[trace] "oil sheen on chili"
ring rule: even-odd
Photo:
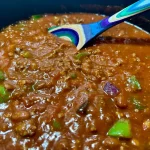
[[[57,25],[76,23],[91,23],[103,18],[102,16],[93,14],[66,14],[64,15],[38,15],[32,16],[30,20],[20,22],[15,25],[11,25],[4,29],[0,33],[0,150],[107,150],[127,150],[131,149],[136,150],[146,150],[150,149],[150,35],[131,24],[123,23],[112,28],[101,35],[80,51],[77,51],[76,47],[71,43],[48,33],[48,28]]]

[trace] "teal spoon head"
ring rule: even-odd
[[[53,34],[60,38],[67,40],[71,42],[75,45],[76,45],[76,46],[78,50],[82,48],[84,45],[86,41],[85,34],[84,36],[84,31],[82,27],[83,26],[79,24],[75,24],[73,25],[65,25],[57,27],[53,27],[48,29],[48,32]]]
[[[95,22],[97,23],[87,24],[82,24],[84,25],[78,24],[66,25],[55,27],[50,28],[49,27],[48,32],[53,34],[60,38],[62,38],[71,42],[75,45],[76,45],[77,49],[79,50],[90,40],[94,37],[100,32],[99,23]]]

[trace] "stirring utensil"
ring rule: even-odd
[[[48,32],[53,34],[59,37],[70,41],[76,46],[79,51],[84,45],[97,36],[110,28],[122,22],[131,17],[141,13],[150,9],[150,0],[140,0],[127,7],[110,17],[105,18],[97,22],[92,23],[88,24],[74,24],[58,26],[52,27],[48,29]]]

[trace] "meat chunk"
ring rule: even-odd
[[[12,120],[18,121],[22,121],[30,118],[30,113],[27,111],[20,110],[15,112],[12,114]]]
[[[32,120],[27,120],[23,122],[21,122],[17,124],[16,125],[15,129],[16,133],[17,133],[21,136],[24,137],[29,136],[33,136],[36,132],[37,126],[36,128],[35,120],[31,119]]]

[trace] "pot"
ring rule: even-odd
[[[64,0],[50,1],[52,0],[23,0],[25,1],[17,0],[2,0],[0,3],[0,30],[4,27],[14,23],[17,21],[27,19],[32,15],[34,14],[55,13],[62,13],[79,12],[96,13],[108,15],[108,16],[113,14],[123,8],[135,2],[137,1],[135,0],[117,0],[113,1],[107,0],[103,1],[97,0],[85,0],[79,1],[81,0],[76,0],[74,5],[72,1]],[[133,23],[147,31],[150,32],[150,20],[149,22],[150,16],[150,12],[147,12],[137,17],[135,17],[129,20],[129,22]]]

